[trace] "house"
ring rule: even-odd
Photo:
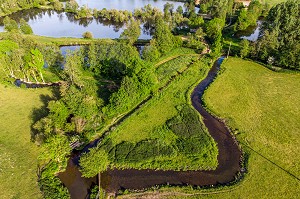
[[[242,6],[248,7],[251,1],[252,0],[237,0],[234,2],[240,2],[244,5]]]

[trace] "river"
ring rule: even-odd
[[[116,193],[121,189],[143,189],[159,185],[179,185],[206,186],[230,184],[233,181],[237,179],[238,173],[242,173],[244,169],[241,168],[241,161],[242,153],[236,141],[224,123],[207,112],[203,106],[202,96],[205,90],[215,78],[218,72],[224,57],[218,59],[210,70],[206,78],[197,85],[191,96],[192,105],[201,115],[206,126],[210,134],[217,143],[219,153],[217,158],[218,160],[218,165],[216,170],[206,171],[164,171],[147,169],[149,170],[126,169],[122,170],[113,169],[102,173],[100,177],[101,181],[100,186],[107,192],[112,193]],[[66,171],[60,174],[59,177],[69,190],[72,199],[84,199],[88,193],[89,189],[92,184],[97,182],[97,177],[87,179],[82,177],[76,165],[78,162],[78,153],[72,158],[70,159]],[[91,142],[90,147],[95,146],[95,144]]]

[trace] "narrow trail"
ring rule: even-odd
[[[201,54],[176,54],[178,55],[174,55],[163,60],[154,65],[155,67],[156,68],[157,68],[161,65],[167,62],[177,58],[181,56],[198,56]]]

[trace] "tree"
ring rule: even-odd
[[[19,29],[17,22],[15,20],[11,19],[7,16],[6,16],[3,21],[4,25],[4,29],[9,32],[14,31],[18,31]]]
[[[137,41],[141,33],[140,22],[137,20],[133,20],[133,19],[128,23],[126,24],[127,28],[121,33],[120,38],[122,39],[126,39],[130,45]]]
[[[83,33],[82,37],[86,39],[92,39],[93,38],[93,34],[91,32],[87,31]]]
[[[153,37],[156,41],[157,47],[159,51],[163,54],[165,54],[170,51],[174,47],[173,40],[173,36],[169,27],[163,20],[161,17],[158,17],[158,18],[155,23],[155,32]]]
[[[142,58],[146,60],[147,61],[153,62],[153,61],[157,60],[160,56],[161,55],[159,51],[156,46],[155,41],[155,39],[153,39],[150,41],[150,45],[146,45],[143,50],[142,54]]]
[[[86,177],[93,177],[97,175],[99,173],[107,170],[110,162],[109,163],[108,154],[104,151],[106,150],[96,148],[92,148],[89,152],[82,155],[80,159],[80,167],[81,167],[80,171],[81,171],[83,176]]]
[[[28,23],[22,18],[21,17],[20,24],[20,29],[22,33],[27,34],[32,34],[33,33],[32,29]]]
[[[53,8],[58,11],[61,11],[63,9],[63,5],[62,2],[61,2],[58,0],[54,0],[53,3]]]
[[[64,72],[66,76],[67,81],[74,85],[75,85],[81,88],[82,87],[83,87],[82,75],[81,66],[82,68],[83,59],[81,55],[80,56],[80,51],[70,52],[71,51],[67,52],[66,61],[64,68]]]
[[[222,35],[222,31],[225,25],[225,21],[219,18],[214,18],[213,20],[209,21],[206,27],[206,33],[209,38],[213,41],[217,39],[220,36],[218,35]]]
[[[295,68],[300,69],[299,42],[300,34],[299,30],[300,18],[300,2],[296,0],[288,0],[288,1],[275,5],[277,6],[272,7],[262,27],[261,37],[260,37],[256,46],[256,58],[257,58],[266,62],[272,57],[273,63],[278,66],[289,68]]]
[[[42,147],[41,153],[40,153],[38,158],[40,162],[40,164],[44,164],[49,162],[50,161],[54,162],[58,165],[57,170],[53,172],[56,173],[63,171],[66,168],[68,159],[72,149],[69,144],[69,142],[66,136],[56,136],[49,138],[46,142]]]
[[[241,58],[247,57],[248,56],[250,52],[250,48],[249,41],[245,39],[243,39],[240,44],[241,46],[240,54]]]
[[[44,80],[42,72],[44,64],[44,61],[43,56],[39,50],[37,49],[31,49],[24,57],[24,63],[25,61],[24,69],[32,74],[36,82],[38,82],[37,75],[36,77],[36,72],[38,72],[43,82],[44,82]]]
[[[69,0],[71,1],[66,2],[65,6],[65,10],[66,12],[77,13],[77,10],[79,7],[78,3],[74,0]]]

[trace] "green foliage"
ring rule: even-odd
[[[63,3],[58,0],[53,0],[53,6],[54,10],[60,11],[63,10],[64,6],[63,7]]]
[[[56,165],[55,170],[51,171],[54,173],[57,173],[62,171],[66,168],[69,157],[68,157],[72,150],[72,149],[69,144],[68,138],[65,136],[54,136],[50,138],[46,140],[46,141],[43,145],[40,153],[38,158],[41,164],[44,164],[50,162],[50,161]]]
[[[79,19],[86,18],[93,18],[93,17],[92,13],[93,14],[91,9],[86,6],[82,6],[81,8],[80,6],[80,9],[76,11],[76,13],[75,18]]]
[[[83,176],[86,177],[93,177],[97,175],[99,173],[107,170],[110,162],[109,162],[107,154],[104,150],[99,149],[95,148],[93,148],[86,154],[81,155],[80,160],[80,164],[81,168],[80,171],[81,171]]]
[[[69,0],[71,1],[66,2],[65,6],[65,10],[66,12],[77,13],[77,10],[79,7],[78,3],[74,0]]]
[[[250,48],[249,41],[244,39],[243,39],[240,44],[241,46],[240,54],[241,58],[244,58],[248,56],[250,52]]]
[[[204,25],[204,21],[202,17],[197,15],[196,13],[192,13],[189,17],[189,26],[192,28],[196,28],[202,25],[203,23]]]
[[[141,65],[139,55],[135,47],[124,43],[113,42],[111,43],[101,43],[97,43],[99,44],[91,45],[88,50],[88,57],[89,55],[88,63],[91,70],[107,79],[119,80],[123,77],[127,75],[131,75],[137,73],[140,69]]]
[[[250,26],[255,26],[258,18],[262,13],[263,6],[262,5],[259,0],[255,0],[250,2],[248,9],[243,8],[240,12],[236,23],[234,26],[234,29],[235,31],[240,30],[244,30]]]
[[[57,169],[57,164],[53,162],[51,162],[44,168],[42,172],[38,182],[41,190],[43,194],[43,198],[47,199],[51,199],[56,198],[66,199],[70,198],[69,193],[67,189],[62,183],[58,177],[53,174]]]
[[[16,31],[20,30],[19,29],[17,22],[15,20],[11,19],[7,16],[8,17],[5,17],[3,21],[4,25],[4,29],[9,32]]]
[[[299,40],[300,34],[297,30],[300,23],[300,10],[299,12],[300,3],[295,0],[288,0],[287,2],[279,4],[273,7],[270,11],[263,26],[263,35],[256,46],[255,57],[266,62],[271,59],[271,60],[275,60],[270,63],[281,67],[299,69],[300,67],[300,57],[298,56],[300,53],[300,44]],[[285,19],[288,18],[288,20]]]
[[[155,39],[153,39],[150,41],[150,45],[146,45],[143,50],[142,53],[142,58],[147,61],[152,62],[158,59],[161,55],[161,54],[156,46],[155,41]]]
[[[174,37],[171,32],[169,27],[168,26],[163,20],[160,16],[156,21],[155,24],[155,33],[153,37],[156,41],[156,43],[157,47],[161,54],[165,54],[174,48],[174,46],[173,41],[174,41],[173,37]]]
[[[99,147],[108,153],[112,167],[121,168],[130,168],[145,169],[149,168],[156,169],[173,169],[177,170],[181,169],[185,170],[190,169],[212,169],[217,165],[216,156],[217,152],[216,147],[211,138],[207,135],[206,131],[201,131],[202,125],[197,114],[190,106],[186,104],[187,96],[186,90],[193,87],[194,84],[199,81],[199,76],[203,77],[206,69],[203,63],[197,61],[179,77],[174,80],[163,92],[155,96],[146,104],[128,118],[101,143]],[[192,141],[178,133],[174,133],[167,124],[170,119],[179,117],[185,117],[181,119],[185,124],[188,133],[191,133],[196,140],[196,144],[202,143],[198,146],[192,145]],[[182,112],[177,110],[178,105],[182,105]],[[199,153],[192,153],[193,148],[197,149]],[[162,67],[168,62],[159,66]],[[198,121],[190,121],[195,119]]]
[[[93,38],[93,34],[91,32],[87,31],[88,32],[84,32],[82,36],[83,38],[88,39],[92,39]]]
[[[0,11],[0,16],[4,16],[16,12],[20,10],[34,8],[38,8],[42,5],[44,5],[48,4],[54,0],[51,0],[13,0],[1,0],[0,3],[1,4]]]
[[[205,129],[202,123],[200,122],[199,117],[195,111],[191,107],[187,105],[182,105],[184,106],[180,106],[176,107],[179,109],[179,114],[175,117],[174,117],[167,122],[168,127],[172,130],[172,132],[179,137],[185,138],[189,138],[195,136],[205,133]]]
[[[158,82],[159,80],[159,85],[164,85],[171,77],[176,75],[177,73],[182,71],[190,64],[191,64],[194,59],[196,59],[197,58],[193,55],[184,55],[167,62],[158,67],[155,72],[157,77]]]
[[[27,34],[33,34],[33,32],[29,24],[22,18],[20,21],[20,29],[22,33]]]
[[[121,33],[120,38],[123,39],[127,39],[129,44],[131,44],[131,45],[135,42],[136,42],[139,37],[141,33],[140,22],[136,20],[130,20],[132,21],[128,22],[126,26],[127,28]]]
[[[212,42],[213,41],[219,38],[221,34],[222,37],[222,31],[225,25],[225,21],[219,18],[215,18],[211,20],[206,24],[206,34],[209,38]]]

